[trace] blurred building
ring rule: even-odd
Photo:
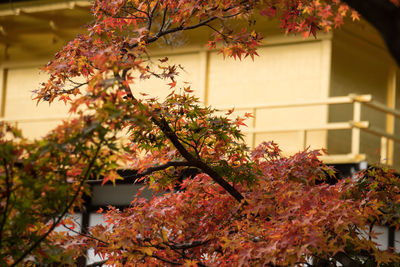
[[[225,59],[215,51],[208,50],[204,45],[204,40],[210,32],[204,30],[173,36],[182,45],[174,48],[167,44],[155,45],[151,55],[155,58],[168,56],[171,61],[181,64],[186,69],[181,74],[181,80],[189,81],[199,98],[207,105],[211,105],[223,110],[235,107],[238,115],[251,111],[255,117],[247,122],[249,127],[243,129],[249,145],[253,147],[265,140],[275,140],[287,155],[309,147],[313,149],[326,148],[328,153],[323,159],[348,175],[370,164],[384,164],[400,169],[400,109],[400,84],[397,80],[399,69],[389,54],[377,32],[365,22],[347,23],[339,30],[312,38],[304,39],[300,36],[283,36],[274,21],[262,20],[257,23],[265,38],[254,61],[248,58],[241,60]],[[45,64],[64,44],[78,33],[85,31],[85,25],[92,20],[89,1],[53,0],[13,1],[0,4],[0,120],[17,122],[27,136],[34,138],[42,136],[63,118],[67,117],[67,109],[63,103],[54,103],[49,107],[45,102],[36,107],[31,91],[39,87],[39,83],[47,78],[39,72],[39,67]],[[127,195],[136,190],[135,186],[126,184],[115,187],[93,185],[92,208],[109,204],[122,205],[129,203],[129,198],[121,199],[122,191]],[[169,92],[162,81],[149,81],[141,85],[153,95],[162,96]],[[394,234],[392,230],[391,236],[393,246]]]

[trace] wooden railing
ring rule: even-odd
[[[388,132],[387,129],[390,128],[394,129],[394,120],[390,120],[393,124],[392,127],[386,127],[386,129],[375,128],[368,120],[361,121],[362,108],[363,104],[377,111],[393,117],[400,118],[400,111],[389,108],[383,104],[373,100],[372,95],[359,95],[351,94],[347,96],[334,97],[318,100],[287,102],[268,104],[243,105],[235,106],[235,110],[251,110],[254,117],[253,123],[250,128],[243,129],[244,132],[251,135],[251,146],[255,147],[256,134],[265,133],[290,132],[296,132],[300,133],[301,146],[304,150],[307,145],[307,134],[309,131],[326,130],[351,130],[351,143],[350,154],[340,155],[333,155],[325,157],[328,161],[339,162],[358,162],[366,159],[366,155],[360,153],[360,147],[361,131],[365,131],[378,137],[381,139],[380,157],[382,163],[390,165],[393,164],[394,142],[400,143],[400,136],[396,136],[393,132]],[[256,126],[255,123],[258,111],[264,109],[287,108],[287,109],[311,106],[326,106],[335,104],[353,104],[353,109],[352,120],[341,122],[327,122],[317,126],[310,126],[305,125],[301,127],[293,127],[289,126],[274,128],[264,126]],[[222,106],[217,108],[223,110],[227,110],[232,107]],[[389,122],[388,118],[386,124]]]
[[[361,129],[372,134],[376,136],[380,137],[381,144],[380,149],[380,160],[382,164],[393,165],[394,147],[394,143],[400,143],[400,136],[394,135],[395,123],[395,118],[400,118],[400,111],[393,109],[389,108],[383,104],[377,101],[374,101],[371,95],[358,96],[356,95],[350,95],[348,96],[354,99],[354,105],[358,105],[361,113],[361,103],[377,111],[384,113],[386,117],[385,129],[381,129],[377,128],[370,124],[369,127],[363,128]]]

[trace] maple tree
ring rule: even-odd
[[[67,224],[69,220],[63,217],[75,209],[82,207],[82,197],[84,193],[88,193],[85,183],[89,178],[93,179],[103,175],[105,171],[114,169],[116,165],[114,155],[118,151],[112,152],[117,142],[111,131],[105,129],[100,123],[89,116],[66,122],[47,135],[42,141],[30,141],[22,137],[21,132],[13,126],[4,123],[0,123],[0,155],[1,161],[0,172],[1,176],[0,185],[1,190],[0,239],[0,262],[1,266],[16,265],[24,261],[34,259],[31,253],[34,249],[44,260],[42,263],[58,261],[60,257],[69,255],[60,253],[60,248],[48,242],[48,237],[62,222]]]
[[[262,144],[252,151],[245,144],[240,129],[245,119],[232,117],[233,110],[222,115],[210,107],[204,107],[193,94],[189,85],[176,82],[181,66],[169,64],[168,58],[159,59],[157,64],[149,64],[149,45],[174,33],[208,27],[213,33],[207,43],[211,49],[218,49],[223,56],[238,58],[257,56],[257,48],[263,37],[249,25],[242,29],[225,21],[250,20],[263,16],[279,19],[281,28],[288,33],[299,33],[306,37],[341,26],[346,15],[358,20],[358,14],[340,1],[295,0],[242,1],[162,0],[96,0],[92,9],[96,20],[88,28],[87,34],[79,35],[59,52],[43,69],[52,76],[36,93],[36,101],[65,101],[77,118],[60,126],[40,141],[28,142],[11,126],[2,123],[0,142],[3,161],[0,167],[2,196],[0,222],[1,261],[10,265],[61,262],[68,264],[91,248],[105,259],[103,263],[130,266],[182,265],[189,266],[290,266],[303,264],[313,266],[356,266],[395,265],[400,258],[393,250],[381,251],[372,239],[377,234],[370,227],[381,224],[399,227],[399,182],[392,171],[371,169],[360,174],[357,180],[348,178],[331,185],[325,181],[334,178],[334,171],[318,160],[319,151],[304,151],[290,157],[282,157],[276,144],[270,142]],[[119,178],[115,170],[127,166],[138,171],[134,177],[156,192],[165,192],[148,200],[134,199],[131,207],[121,211],[111,207],[105,213],[107,226],[97,225],[88,233],[75,235],[53,230],[59,225],[73,226],[73,222],[63,216],[82,206],[84,192],[89,194],[86,182],[89,178],[112,182]],[[163,79],[170,94],[163,100],[141,93],[139,80]],[[189,167],[197,171],[187,179],[180,179]],[[21,214],[31,214],[29,221]]]

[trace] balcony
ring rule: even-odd
[[[247,142],[253,147],[260,143],[259,135],[265,135],[269,141],[268,136],[276,136],[278,145],[283,145],[283,154],[290,154],[309,147],[314,148],[327,148],[327,154],[321,157],[325,162],[330,164],[353,163],[357,163],[363,161],[373,164],[380,164],[392,166],[396,168],[400,167],[398,163],[394,161],[395,153],[395,146],[400,143],[400,136],[395,135],[395,120],[400,118],[400,111],[392,109],[381,103],[373,99],[372,95],[360,95],[350,94],[347,96],[335,97],[331,97],[324,99],[316,100],[267,104],[235,106],[235,110],[239,113],[244,112],[251,112],[254,117],[250,122],[249,127],[242,130],[247,134]],[[276,109],[284,110],[284,112],[306,107],[319,107],[319,111],[327,111],[327,114],[334,112],[331,108],[332,106],[346,106],[347,114],[343,114],[352,120],[333,122],[320,123],[316,125],[293,126],[289,123],[282,127],[276,127],[258,123],[257,115],[262,111],[270,112]],[[379,147],[372,148],[374,152],[370,154],[371,148],[365,150],[365,142],[372,138],[379,141]],[[324,139],[322,142],[326,146],[317,147],[313,139],[317,136],[318,140]],[[338,143],[336,139],[343,139],[338,142],[348,147],[332,147],[332,144]],[[384,117],[384,123],[374,123],[377,117]],[[337,131],[347,132],[347,138],[343,138]],[[348,151],[348,153],[330,153],[338,150],[343,151]],[[279,136],[288,135],[288,138],[283,138],[279,143]],[[217,109],[224,110],[228,110],[228,107],[221,106]],[[368,113],[364,111],[367,108],[371,110]],[[321,145],[321,141],[318,142]]]

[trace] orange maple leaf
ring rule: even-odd
[[[171,89],[175,87],[177,82],[175,81],[173,81],[170,83],[167,84],[169,85]]]
[[[63,95],[59,97],[59,101],[64,101],[65,105],[66,105],[68,101],[71,101],[71,98],[67,95]]]

